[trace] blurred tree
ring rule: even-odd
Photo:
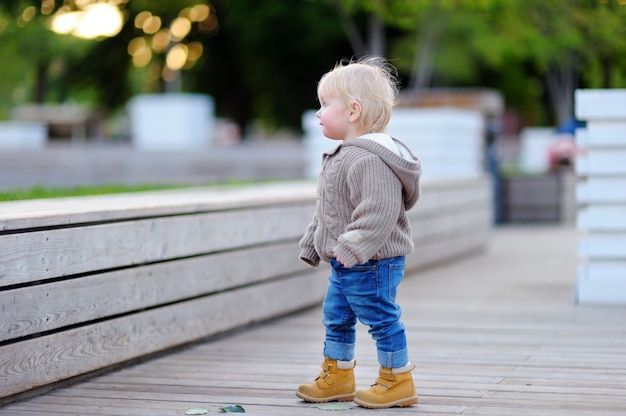
[[[316,86],[320,76],[331,68],[338,59],[351,53],[349,45],[344,37],[336,15],[330,6],[313,1],[300,1],[266,0],[262,4],[255,0],[230,1],[229,7],[220,14],[220,30],[216,37],[205,43],[207,50],[206,58],[193,71],[202,77],[193,79],[198,89],[215,96],[219,114],[234,119],[244,130],[250,127],[251,121],[262,120],[266,128],[273,129],[285,127],[300,131],[302,112],[316,107]]]
[[[585,40],[580,52],[581,59],[587,63],[582,70],[582,76],[590,88],[610,88],[626,86],[626,0],[600,0],[591,4],[586,8],[577,8],[574,12],[574,18],[577,26],[581,28],[581,37]]]
[[[191,67],[202,54],[201,42],[188,43],[187,37],[197,37],[214,29],[215,15],[211,13],[210,4],[197,0],[161,0],[157,2],[144,0],[105,0],[67,0],[59,4],[53,0],[0,0],[0,57],[6,64],[1,67],[0,88],[2,96],[10,98],[3,102],[15,105],[24,102],[62,102],[70,99],[91,102],[112,110],[125,103],[132,94],[144,91],[180,90],[180,70]],[[85,16],[90,7],[105,5],[120,11],[123,19],[121,29],[105,35],[89,34],[95,40],[83,40],[76,26],[82,21],[97,27],[103,22],[102,10],[95,11],[96,21]],[[146,70],[139,76],[152,82],[138,82],[138,88],[134,87],[128,71],[132,72],[132,64],[137,67],[149,66]],[[57,35],[52,29],[58,30],[54,20],[60,17],[73,17],[63,21],[71,26],[62,30],[69,35]],[[134,42],[143,41],[142,56],[138,59],[129,49]],[[154,73],[156,69],[157,75],[145,77],[146,73]],[[85,12],[81,17],[74,17],[79,12]],[[142,22],[137,22],[138,17],[144,17]]]
[[[577,86],[618,87],[626,84],[626,5],[624,0],[305,0],[294,1],[274,0],[114,0],[124,14],[124,25],[116,35],[87,41],[70,36],[58,36],[47,29],[52,15],[75,11],[97,0],[0,0],[0,117],[9,105],[32,101],[38,102],[75,100],[98,103],[109,108],[119,108],[136,92],[191,91],[213,95],[219,116],[235,120],[245,130],[255,119],[274,129],[285,126],[299,130],[302,111],[316,107],[315,88],[320,76],[340,59],[371,54],[384,54],[397,66],[408,89],[479,85],[503,90],[507,103],[529,114],[545,113],[544,102],[552,102],[550,113],[556,123],[572,114],[572,93]],[[551,120],[532,115],[534,121],[544,123]]]
[[[58,76],[64,71],[68,59],[79,59],[87,51],[88,45],[83,41],[76,39],[68,39],[50,32],[47,28],[46,20],[48,15],[52,13],[52,8],[35,7],[37,2],[25,0],[19,1],[0,0],[0,59],[2,63],[0,67],[0,96],[2,100],[0,104],[0,117],[8,111],[11,103],[20,103],[27,102],[44,103],[49,94],[49,78]]]
[[[542,76],[552,110],[553,121],[558,124],[573,117],[573,96],[575,88],[579,85],[577,75],[580,63],[579,56],[584,44],[580,29],[573,18],[576,8],[588,9],[583,3],[569,0],[529,0],[523,3],[498,0],[493,2],[493,8],[489,16],[490,27],[493,29],[492,36],[503,40],[498,43],[498,49],[494,48],[489,52],[499,56],[499,62],[510,60],[523,67],[526,63],[530,63],[534,75]],[[489,62],[497,65],[497,61],[492,58]]]
[[[125,22],[119,34],[92,41],[81,41],[69,36],[57,36],[47,30],[47,21],[53,14],[80,9],[74,1],[64,2],[70,6],[58,6],[51,0],[0,0],[5,26],[10,26],[11,32],[5,31],[11,46],[0,50],[0,57],[19,56],[19,49],[27,59],[21,67],[18,62],[11,66],[17,74],[29,73],[37,67],[49,70],[42,78],[39,102],[47,99],[64,100],[70,96],[94,100],[105,108],[115,109],[122,105],[134,94],[142,92],[177,91],[203,92],[214,96],[219,116],[233,119],[245,130],[253,120],[261,120],[269,128],[287,127],[300,129],[302,111],[315,106],[315,85],[321,73],[329,69],[338,58],[350,53],[350,49],[341,32],[336,15],[328,5],[320,5],[313,1],[289,2],[274,0],[264,2],[261,7],[255,0],[213,0],[209,3],[201,0],[147,0],[117,1],[124,10]],[[19,37],[39,42],[54,38],[65,45],[80,43],[90,45],[81,49],[81,53],[56,53],[50,48],[35,48],[18,43]],[[33,11],[38,23],[32,25],[32,35],[14,23],[25,10]],[[41,51],[61,62],[52,78],[50,72],[50,60],[36,57]],[[42,2],[51,2],[53,7],[42,14]],[[31,97],[13,98],[9,102],[31,101]],[[32,85],[18,82],[24,90],[33,90]],[[55,86],[54,93],[44,86]],[[177,29],[183,33],[173,37]]]
[[[625,48],[626,44],[626,3],[622,0],[601,0],[597,1],[579,0],[528,0],[524,2],[509,2],[505,0],[493,0],[493,8],[489,16],[492,37],[500,39],[496,44],[495,56],[500,56],[499,61],[488,61],[493,69],[504,63],[508,69],[511,63],[528,70],[528,78],[540,78],[550,104],[551,121],[560,124],[574,117],[574,90],[580,86],[599,87],[612,87],[620,86],[609,81],[606,75],[619,67],[618,73],[626,74]],[[604,84],[595,82],[590,71],[597,66],[604,68]]]
[[[125,6],[126,19],[119,33],[96,42],[82,59],[71,61],[62,81],[66,84],[85,90],[97,85],[98,102],[106,108],[115,109],[124,104],[132,95],[143,92],[177,92],[182,90],[182,70],[192,68],[203,53],[203,47],[199,41],[209,29],[204,27],[206,21],[211,21],[215,19],[210,5],[196,0],[162,0],[158,2],[143,0],[132,0]],[[176,60],[170,59],[176,52],[180,52]],[[201,10],[192,7],[202,5]]]
[[[626,3],[622,0],[529,0],[523,1],[497,0],[461,0],[451,1],[423,0],[414,9],[413,22],[402,26],[415,35],[402,38],[392,46],[389,56],[398,58],[398,68],[411,73],[409,87],[414,89],[427,88],[431,86],[481,85],[496,88],[504,92],[507,103],[518,106],[537,123],[560,123],[573,117],[573,93],[576,88],[585,85],[596,87],[615,87],[626,73],[625,51]],[[604,82],[596,82],[600,76]],[[551,104],[546,109],[544,102]]]

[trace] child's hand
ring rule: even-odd
[[[350,268],[353,266],[351,265],[350,265],[343,260],[337,255],[336,256],[336,260],[340,262],[345,268]]]

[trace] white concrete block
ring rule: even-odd
[[[584,181],[576,183],[576,198],[578,203],[593,204],[608,204],[621,203],[626,204],[626,177],[597,177],[593,176]]]
[[[626,175],[626,148],[623,149],[619,148],[614,149],[602,148],[587,152],[583,152],[577,157],[576,164],[576,170],[579,175],[584,176],[590,175],[609,176],[622,176]]]
[[[448,134],[446,135],[429,133],[425,132],[418,136],[407,134],[402,135],[397,132],[391,135],[399,139],[412,149],[418,149],[422,150],[431,149],[435,149],[441,151],[470,152],[474,154],[478,154],[482,153],[482,138],[471,137],[460,134]]]
[[[626,204],[616,205],[591,205],[579,209],[577,220],[577,226],[579,230],[589,230],[605,232],[626,232]]]
[[[423,178],[427,179],[465,177],[463,178],[479,177],[483,174],[484,142],[484,121],[480,113],[474,111],[448,108],[426,109],[418,109],[400,108],[395,109],[388,127],[388,132],[391,136],[396,137],[409,146],[420,159],[423,166]]]
[[[589,136],[587,128],[578,128],[575,132],[575,138],[577,147],[584,149],[588,147],[589,145]]]
[[[315,115],[316,111],[311,110],[304,113],[302,117],[302,125],[304,133],[303,142],[306,155],[305,177],[310,178],[317,178],[320,172],[323,153],[332,149],[341,143],[327,138],[322,134],[322,128],[319,124],[319,120]]]
[[[626,261],[626,233],[619,234],[609,233],[601,234],[591,233],[579,238],[578,251],[579,257],[586,259],[615,260]]]
[[[583,304],[593,303],[614,304],[626,304],[626,262],[594,262],[589,264],[580,265],[578,271],[577,282],[575,290],[575,296],[578,303]]]
[[[576,161],[576,172],[582,180],[577,186],[577,201],[584,205],[579,208],[577,224],[579,230],[586,231],[579,239],[579,258],[584,261],[579,268],[576,295],[580,303],[617,303],[626,304],[626,89],[608,89],[604,90],[576,90],[576,117],[587,122],[587,127],[576,132],[577,145],[583,150]]]
[[[388,127],[387,133],[405,143],[422,162],[424,179],[449,178],[467,178],[483,176],[484,156],[484,123],[481,115],[474,111],[451,109],[395,109]],[[304,142],[307,154],[307,177],[318,177],[322,153],[337,146],[338,142],[325,138],[314,111],[308,111],[303,114],[302,122],[304,133]]]
[[[576,118],[580,120],[622,120],[626,119],[626,89],[580,89],[575,91],[575,108]]]
[[[546,173],[550,168],[550,149],[556,144],[565,139],[572,139],[571,135],[559,134],[555,132],[553,128],[539,127],[534,128],[525,128],[520,134],[520,153],[519,164],[522,171],[528,173]]]
[[[437,132],[442,133],[458,132],[459,127],[470,133],[482,135],[484,132],[484,122],[482,117],[479,112],[468,110],[449,108],[395,108],[389,126],[390,131],[397,128],[401,129],[405,127],[411,128],[417,125],[433,133]],[[414,131],[418,136],[421,131]]]
[[[134,97],[129,103],[128,108],[131,125],[131,136],[133,144],[137,149],[152,151],[191,150],[208,148],[212,138],[214,126],[214,105],[211,96],[196,94],[147,94]]]
[[[0,124],[0,149],[36,149],[45,147],[48,134],[46,123],[41,122],[19,121],[2,121]]]
[[[626,120],[614,121],[596,120],[592,120],[587,123],[587,136],[586,148],[607,147],[619,147],[626,148]]]

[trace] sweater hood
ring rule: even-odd
[[[399,140],[385,135],[388,139],[373,136],[367,135],[346,141],[331,153],[334,153],[342,147],[347,147],[355,146],[371,152],[375,154],[383,160],[395,174],[401,182],[403,187],[403,195],[405,210],[411,209],[415,204],[421,195],[420,180],[422,170],[420,161],[411,151],[406,145]],[[389,144],[395,144],[395,148]]]

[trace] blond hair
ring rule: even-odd
[[[398,92],[396,69],[382,57],[367,57],[356,61],[340,62],[329,72],[322,77],[318,85],[318,96],[331,96],[342,99],[347,109],[355,101],[361,105],[361,117],[358,124],[359,134],[374,132],[383,132],[389,122]]]

